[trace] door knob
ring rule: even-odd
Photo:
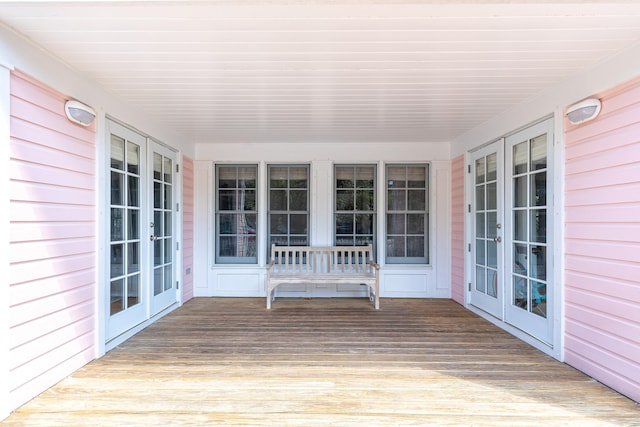
[[[494,242],[500,243],[502,239],[501,238],[500,236],[497,236],[493,238]]]
[[[150,240],[153,241],[157,240],[157,237],[154,235],[150,235]]]

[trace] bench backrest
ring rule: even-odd
[[[274,270],[278,272],[323,273],[355,272],[360,273],[370,272],[371,267],[369,263],[373,258],[372,245],[363,246],[281,246],[271,245],[271,260],[274,264]]]

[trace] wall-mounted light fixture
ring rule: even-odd
[[[91,107],[74,100],[70,100],[65,103],[65,111],[66,115],[70,121],[79,124],[83,126],[88,126],[92,123],[96,116],[95,111]]]
[[[570,123],[574,124],[579,124],[596,118],[601,109],[601,103],[599,99],[594,98],[590,98],[575,104],[567,108],[566,113],[565,113]]]

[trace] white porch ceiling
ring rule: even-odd
[[[448,141],[564,79],[619,53],[640,41],[640,1],[481,1],[465,0],[433,1],[225,0],[219,1],[82,1],[0,2],[0,19],[100,85],[195,142],[353,142]]]

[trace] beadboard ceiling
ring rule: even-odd
[[[640,40],[640,1],[475,1],[471,0],[425,1],[222,0],[218,1],[88,1],[0,2],[0,19],[108,90],[195,142],[394,142],[417,141],[446,142],[545,89],[626,49]]]

